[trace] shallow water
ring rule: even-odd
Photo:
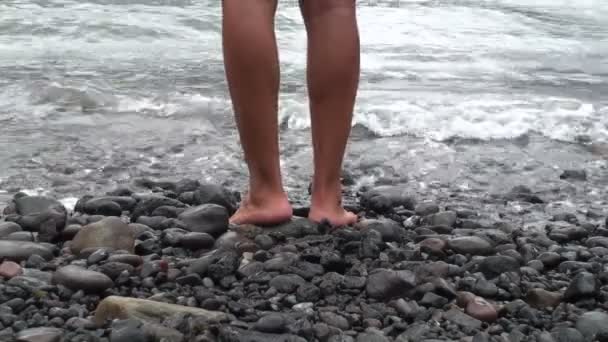
[[[423,197],[457,201],[461,192],[463,201],[477,199],[481,205],[490,193],[503,193],[518,184],[527,185],[556,201],[567,201],[577,208],[604,208],[608,185],[608,2],[599,0],[571,1],[544,0],[531,2],[522,0],[472,1],[377,1],[359,1],[359,16],[362,46],[362,78],[355,116],[355,131],[344,168],[355,175],[357,187],[379,183],[405,182]],[[242,190],[246,178],[225,83],[220,44],[220,9],[217,1],[162,0],[154,1],[128,0],[5,0],[0,5],[0,146],[0,189],[9,193],[22,189],[48,191],[64,198],[104,190],[139,177],[188,177],[221,182]],[[287,186],[297,194],[304,194],[311,171],[310,131],[304,81],[306,38],[296,1],[281,1],[277,17],[282,72],[281,109],[283,161]],[[588,182],[560,181],[561,169],[587,169]]]

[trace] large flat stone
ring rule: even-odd
[[[0,259],[6,259],[18,262],[23,260],[27,260],[31,255],[38,255],[47,260],[53,259],[53,251],[45,245],[27,241],[6,241],[0,240]]]
[[[166,318],[178,313],[188,313],[197,316],[203,317],[210,321],[223,321],[227,319],[227,315],[223,312],[213,311],[197,308],[165,303],[150,300],[131,298],[116,296],[109,296],[99,303],[96,309],[93,321],[97,326],[102,326],[107,320],[120,319],[136,319],[141,321],[155,324],[160,323]]]

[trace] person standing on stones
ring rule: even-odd
[[[278,138],[278,97],[280,78],[279,58],[274,28],[274,19],[278,0],[222,0],[222,23],[223,55],[227,80],[240,138],[249,172],[249,190],[240,207],[230,220],[234,224],[258,224],[271,225],[288,221],[292,216],[292,209],[283,187],[280,170]],[[299,4],[305,24],[308,39],[307,56],[307,79],[311,116],[314,159],[314,172],[309,219],[316,222],[326,220],[336,226],[351,224],[357,221],[356,215],[343,209],[340,177],[343,159],[350,131],[360,72],[360,45],[355,0],[300,0]]]

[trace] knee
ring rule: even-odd
[[[333,12],[338,11],[354,11],[356,6],[356,0],[301,0],[302,6],[306,9],[309,14],[314,16]]]

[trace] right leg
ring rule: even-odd
[[[227,79],[240,137],[249,171],[249,191],[240,208],[229,221],[236,224],[274,224],[289,220],[292,215],[292,209],[283,188],[280,171],[278,136],[278,97],[280,76],[277,46],[274,29],[274,16],[278,0],[222,0],[223,15],[222,28],[224,60]]]

